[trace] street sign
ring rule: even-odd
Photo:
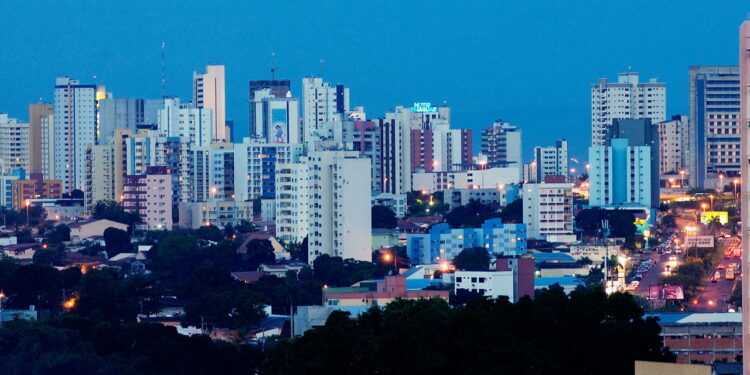
[[[683,300],[684,296],[683,285],[650,285],[649,288],[649,299],[654,300]]]

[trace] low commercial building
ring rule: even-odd
[[[384,280],[363,281],[350,287],[338,288],[323,288],[323,302],[324,306],[384,306],[398,298],[403,299],[441,298],[448,301],[449,291],[445,290],[423,290],[423,283],[419,283],[422,287],[413,289],[409,288],[409,284],[406,277],[398,275],[396,276],[386,276]]]
[[[412,264],[429,264],[436,263],[440,260],[451,260],[463,250],[468,248],[481,247],[494,254],[500,254],[506,256],[517,256],[526,253],[526,224],[503,224],[499,218],[493,218],[485,221],[480,228],[465,228],[451,229],[447,223],[442,223],[432,226],[426,234],[406,234],[407,252]]]
[[[113,221],[104,219],[91,221],[73,223],[69,226],[71,231],[70,233],[71,241],[78,241],[93,237],[102,237],[105,230],[112,227],[118,229],[126,231],[128,230],[128,225]]]
[[[468,205],[470,201],[474,200],[486,205],[496,204],[503,207],[519,198],[519,186],[516,184],[510,184],[487,188],[475,189],[467,189],[452,188],[444,191],[444,199],[446,204],[449,204],[451,209],[461,206]]]
[[[664,345],[670,348],[677,358],[677,363],[692,363],[696,361],[707,363],[722,361],[735,361],[736,356],[742,356],[742,319],[741,312],[728,312],[726,313],[666,313],[652,315],[659,318],[659,324],[662,329],[660,333],[664,340]]]
[[[12,208],[17,211],[25,208],[29,199],[58,199],[62,197],[62,184],[61,180],[45,180],[42,174],[38,173],[32,173],[29,180],[15,180],[11,182],[11,186]]]
[[[398,219],[402,218],[406,215],[407,205],[407,198],[405,194],[380,193],[372,196],[371,201],[372,206],[378,205],[387,207],[393,211]]]
[[[214,225],[218,227],[223,228],[228,225],[237,226],[243,221],[253,222],[253,201],[241,202],[232,200],[210,199],[206,202],[184,203],[180,203],[179,208],[179,226],[185,228],[196,229],[204,225]]]
[[[513,271],[456,271],[455,276],[454,291],[457,293],[462,290],[470,292],[477,292],[487,297],[494,299],[502,296],[507,297],[513,302],[516,298],[516,293],[514,292]]]
[[[502,186],[519,183],[521,177],[520,166],[515,166],[511,167],[483,168],[473,170],[461,171],[419,172],[412,173],[412,190],[421,191],[432,193],[438,191],[442,191],[453,188],[462,189],[498,188]]]

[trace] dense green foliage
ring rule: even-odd
[[[445,221],[453,228],[475,228],[480,227],[485,220],[492,218],[499,217],[500,214],[497,211],[493,210],[491,206],[483,204],[476,200],[471,200],[466,206],[460,206],[455,208],[445,215]]]
[[[643,312],[630,295],[618,293],[608,297],[599,289],[574,291],[569,298],[559,289],[554,288],[532,299],[525,298],[515,305],[505,300],[479,300],[452,308],[443,300],[396,301],[383,310],[373,308],[354,321],[341,312],[334,312],[323,327],[315,329],[297,340],[282,343],[270,352],[267,374],[496,374],[633,374],[634,360],[674,361],[673,355],[663,348],[657,322],[651,318],[643,319]]]
[[[631,211],[621,210],[606,210],[598,208],[581,210],[575,217],[575,226],[579,229],[586,235],[592,236],[601,234],[601,228],[602,220],[607,219],[609,222],[610,237],[631,238],[635,235],[636,230],[635,223],[635,216]]]
[[[129,213],[125,212],[121,204],[115,201],[108,200],[106,201],[100,201],[96,202],[93,208],[91,217],[94,219],[105,219],[129,225],[130,230],[132,231],[135,224],[139,223],[141,220],[140,216],[136,212]]]
[[[389,208],[385,206],[376,205],[371,207],[372,224],[372,228],[394,229],[398,225],[397,221],[396,214]]]
[[[466,248],[453,258],[453,264],[458,270],[473,271],[485,271],[489,270],[490,259],[488,251],[484,248],[480,247],[476,247],[472,248]]]
[[[500,217],[503,223],[523,223],[523,199],[519,198],[505,206],[500,213]]]

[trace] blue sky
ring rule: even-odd
[[[320,73],[320,59],[325,60],[323,75],[328,82],[346,84],[351,90],[351,105],[364,105],[369,116],[378,116],[395,105],[408,105],[416,101],[446,102],[453,108],[454,126],[479,129],[500,118],[523,127],[526,155],[535,144],[547,145],[564,136],[570,140],[572,156],[584,159],[590,139],[589,86],[602,76],[612,79],[630,66],[644,78],[657,77],[668,84],[668,114],[686,113],[688,65],[737,63],[737,30],[750,8],[746,1],[514,1],[248,1],[219,2],[186,0],[62,1],[4,0],[2,6],[4,16],[0,42],[0,111],[26,120],[28,103],[51,100],[54,77],[65,75],[107,86],[117,97],[160,97],[160,45],[163,40],[167,47],[167,93],[189,99],[192,73],[208,63],[226,64],[228,119],[234,119],[238,133],[247,134],[247,80],[270,78],[271,53],[276,51],[277,77],[292,79],[293,93],[298,94],[302,76]]]

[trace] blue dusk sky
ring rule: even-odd
[[[0,34],[0,111],[26,121],[28,104],[40,101],[51,102],[55,77],[67,75],[87,83],[104,84],[117,97],[157,98],[161,96],[160,71],[161,42],[166,42],[166,93],[190,100],[192,72],[210,63],[227,65],[227,119],[235,120],[236,140],[247,133],[247,81],[270,78],[271,53],[276,51],[277,78],[292,79],[294,95],[299,95],[302,76],[320,73],[320,60],[324,59],[323,78],[350,87],[351,105],[364,105],[369,117],[381,116],[388,108],[418,102],[448,103],[453,109],[453,126],[480,129],[499,118],[522,127],[525,156],[534,145],[547,145],[564,136],[571,142],[571,155],[583,161],[590,141],[590,85],[603,76],[613,80],[630,66],[645,79],[654,77],[667,83],[667,114],[687,113],[688,65],[737,64],[738,28],[750,9],[748,1],[426,1],[245,1],[141,0],[113,1],[63,0],[57,1],[3,0],[3,22]]]

